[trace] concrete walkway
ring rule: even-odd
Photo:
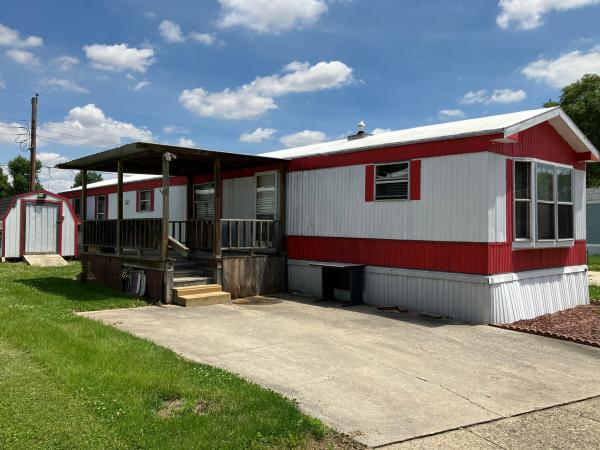
[[[83,313],[88,317],[100,320],[165,346],[190,359],[226,369],[297,400],[303,409],[339,431],[349,434],[366,445],[380,446],[430,434],[467,426],[555,405],[600,395],[600,349],[490,327],[414,318],[400,313],[380,312],[369,306],[345,308],[283,296],[278,299],[266,299],[258,304],[236,305],[218,305],[196,308],[156,307]]]

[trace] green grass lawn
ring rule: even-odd
[[[21,264],[0,264],[0,448],[22,449],[43,448],[124,448],[188,449],[207,448],[285,448],[317,444],[326,431],[320,422],[302,414],[292,401],[219,369],[186,361],[168,350],[100,323],[73,315],[76,311],[139,306],[140,302],[97,285],[80,283],[75,280],[79,264],[57,269],[32,268]],[[164,401],[180,399],[180,407],[171,417],[161,417],[158,413]],[[199,403],[203,406],[201,415],[194,410]]]
[[[590,271],[600,271],[600,255],[588,255],[588,267]]]

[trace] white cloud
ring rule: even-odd
[[[464,118],[465,116],[464,112],[462,110],[458,109],[445,109],[438,111],[438,116],[442,119],[457,119]]]
[[[134,91],[139,91],[143,89],[151,84],[149,81],[145,80],[137,83],[134,87]]]
[[[190,38],[195,41],[202,44],[207,46],[211,46],[217,43],[217,38],[215,34],[213,33],[201,33],[194,31],[192,31],[189,35]]]
[[[196,144],[193,140],[186,138],[180,137],[175,145],[182,147],[192,147],[192,148],[196,146]]]
[[[11,122],[0,122],[0,144],[5,144],[14,145],[18,142],[28,142],[29,136],[28,128],[25,125],[25,123]]]
[[[1,75],[0,73],[0,89],[4,89],[6,88],[6,84],[4,80]]]
[[[239,138],[239,142],[252,143],[259,143],[270,140],[276,132],[278,130],[271,128],[258,128],[252,132],[247,132],[242,134]]]
[[[459,101],[460,104],[503,104],[516,103],[524,100],[528,96],[524,90],[496,89],[490,92],[486,89],[482,89],[480,90],[467,92]]]
[[[529,64],[521,72],[529,79],[542,82],[556,88],[562,88],[574,82],[580,78],[585,74],[592,73],[600,74],[600,48],[596,47],[588,52],[575,51],[561,56],[555,59],[540,59]]]
[[[160,24],[158,28],[160,33],[162,37],[166,42],[173,43],[181,43],[185,42],[185,38],[183,35],[181,28],[177,23],[167,20],[163,20]]]
[[[524,30],[534,29],[542,25],[543,21],[542,17],[546,14],[553,11],[564,11],[579,8],[586,6],[600,4],[600,0],[499,0],[499,6],[501,11],[496,20],[498,26],[504,29],[508,28],[512,22],[516,23],[517,28]]]
[[[37,155],[37,159],[42,162],[43,167],[40,173],[40,181],[44,188],[52,192],[60,192],[70,188],[73,184],[75,175],[73,171],[67,170],[54,169],[53,167],[58,164],[68,161],[70,159],[65,156],[55,152],[39,152]]]
[[[313,24],[328,8],[325,0],[218,0],[221,7],[221,16],[218,23],[221,28],[243,27],[259,33],[270,33],[275,34]]]
[[[44,79],[42,82],[43,85],[48,86],[54,89],[79,93],[88,93],[89,91],[88,89],[82,86],[71,80],[54,78],[50,78],[48,79]]]
[[[176,125],[168,125],[163,128],[164,132],[168,134],[188,134],[192,132],[189,128]]]
[[[21,37],[19,32],[4,25],[0,24],[0,46],[3,46],[15,48],[40,47],[44,44],[42,38],[35,36],[29,36],[25,38]]]
[[[40,63],[39,59],[32,53],[28,51],[21,50],[15,49],[11,49],[6,51],[6,55],[11,59],[17,63],[23,65],[32,67],[34,66],[38,66]]]
[[[392,129],[388,128],[382,129],[384,128],[376,128],[370,132],[373,135],[384,133],[392,131]]]
[[[54,59],[52,62],[53,65],[57,67],[57,69],[63,71],[67,71],[71,69],[79,64],[78,58],[71,56],[67,55],[63,55]]]
[[[152,20],[156,18],[156,13],[155,13],[152,11],[147,11],[143,13],[143,17],[145,17],[147,19]]]
[[[327,137],[325,133],[321,131],[305,130],[303,131],[287,135],[280,138],[280,142],[287,147],[296,147],[300,146],[320,143],[326,141]]]
[[[353,69],[338,60],[329,62],[320,62],[312,66],[307,63],[293,62],[284,67],[285,75],[273,75],[265,77],[258,77],[252,82],[234,90],[226,89],[220,92],[210,93],[201,88],[182,91],[179,99],[181,104],[187,109],[201,116],[232,120],[249,119],[254,119],[273,109],[277,108],[274,98],[293,93],[310,92],[328,89],[338,88],[353,82]]]
[[[93,67],[102,70],[117,72],[129,71],[145,73],[146,69],[155,62],[153,49],[149,48],[144,48],[140,49],[131,47],[124,43],[122,44],[108,45],[96,44],[83,47],[87,57],[92,63]]]
[[[101,109],[91,103],[84,106],[71,109],[63,122],[46,122],[40,128],[40,142],[57,140],[65,144],[82,145],[103,148],[120,145],[125,141],[154,141],[153,133],[146,128],[139,128],[130,123],[119,121],[105,115]]]

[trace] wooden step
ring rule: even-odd
[[[205,285],[212,284],[212,277],[202,276],[189,276],[179,277],[175,276],[173,280],[174,288],[189,286]]]
[[[180,287],[175,287],[174,289],[176,296],[184,296],[196,294],[211,293],[215,293],[222,292],[222,286],[218,284],[206,284],[204,285],[192,285]]]
[[[215,292],[196,294],[180,296],[175,296],[175,303],[181,306],[188,307],[203,306],[219,304],[227,304],[231,303],[231,297],[230,293],[224,292]]]

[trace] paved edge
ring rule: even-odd
[[[370,447],[374,449],[384,449],[390,446],[434,436],[436,436],[451,432],[470,428],[475,426],[493,423],[508,419],[522,416],[537,412],[545,411],[560,407],[582,402],[595,399],[600,398],[600,395],[595,395],[587,397],[545,407],[537,408],[527,411],[502,417],[474,423],[437,432],[416,436],[406,439],[387,443]]]

